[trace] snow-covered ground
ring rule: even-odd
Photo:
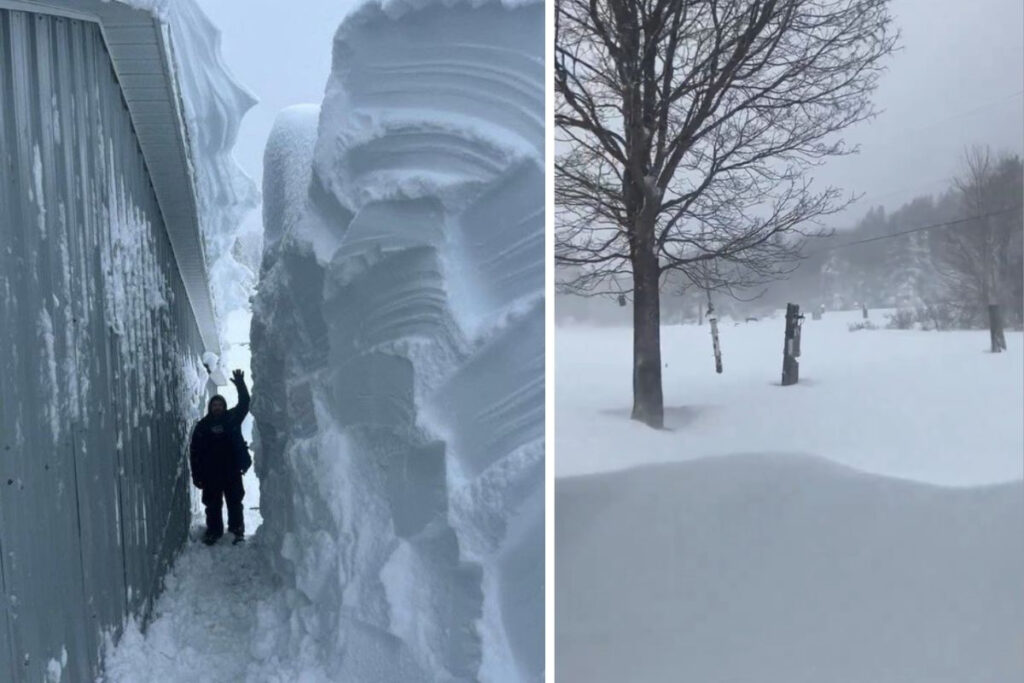
[[[1024,678],[1024,533],[1021,333],[1009,334],[1007,354],[991,355],[986,332],[847,331],[860,313],[826,313],[824,320],[804,322],[800,385],[780,387],[783,319],[721,327],[725,374],[715,375],[708,326],[663,327],[667,431],[657,432],[629,421],[631,336],[628,329],[559,328],[556,333],[556,675],[558,681],[664,681],[791,683],[1003,683]]]
[[[719,325],[725,373],[716,376],[709,326],[663,326],[662,343],[666,432],[657,432],[629,419],[631,400],[631,330],[627,328],[560,327],[556,331],[556,473],[558,477],[623,469],[645,463],[679,461],[714,455],[777,452],[816,455],[868,472],[944,485],[973,485],[1022,479],[1024,471],[1024,341],[1020,332],[1007,333],[1008,352],[989,354],[986,331],[925,332],[880,329],[849,332],[848,324],[862,321],[858,312],[829,312],[820,320],[804,320],[799,385],[781,387],[784,317],[737,324],[727,320]],[[871,320],[884,326],[885,313],[873,310]]]
[[[1024,533],[1024,487],[1019,483],[980,488],[948,489],[859,473],[821,459],[790,455],[715,457],[560,480],[556,483],[556,680],[560,683],[695,681],[706,683],[1008,683],[1024,678]]]
[[[128,623],[118,647],[109,649],[105,663],[107,680],[128,683],[146,681],[206,683],[210,682],[295,680],[291,678],[277,679],[274,668],[266,660],[253,656],[253,650],[259,647],[258,610],[259,600],[271,592],[273,584],[257,542],[232,547],[226,540],[210,548],[194,539],[178,559],[165,582],[165,590],[154,606],[153,620],[144,634],[137,622]],[[192,535],[197,537],[203,532],[196,526]]]

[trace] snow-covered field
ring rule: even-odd
[[[1024,515],[1021,334],[1008,335],[1009,353],[991,355],[986,332],[847,331],[858,314],[827,313],[823,320],[804,322],[800,386],[780,387],[783,319],[721,327],[725,374],[715,375],[708,327],[663,328],[667,431],[656,432],[628,420],[630,398],[630,330],[561,328],[556,333],[556,675],[558,681],[665,681],[789,683],[1003,683],[1024,678]]]
[[[783,316],[751,323],[721,322],[720,331],[725,373],[715,374],[709,326],[663,326],[662,343],[666,432],[655,432],[629,419],[631,400],[631,329],[625,328],[560,327],[556,331],[556,477],[623,469],[651,462],[670,462],[737,453],[799,453],[823,457],[866,472],[953,486],[1020,480],[1024,472],[1024,345],[1020,332],[1007,333],[1008,353],[989,354],[986,331],[926,332],[879,329],[849,332],[848,324],[862,320],[859,312],[828,312],[821,321],[804,321],[799,385],[780,387],[784,322]],[[884,326],[884,311],[872,311],[871,320]]]

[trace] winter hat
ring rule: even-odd
[[[227,404],[226,400],[223,396],[219,395],[214,395],[209,399],[208,404],[208,414],[212,405],[214,401],[220,401],[224,405],[225,411],[227,408]]]

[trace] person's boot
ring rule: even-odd
[[[232,543],[234,545],[244,542],[245,538],[243,530],[239,529],[228,529],[234,536]]]
[[[222,534],[209,529],[208,528],[202,539],[203,543],[209,546],[213,545],[220,538]]]

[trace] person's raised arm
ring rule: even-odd
[[[231,381],[236,388],[238,396],[238,403],[232,410],[237,416],[239,423],[245,418],[249,411],[250,397],[245,381],[244,372],[239,369],[235,369],[232,375]]]

